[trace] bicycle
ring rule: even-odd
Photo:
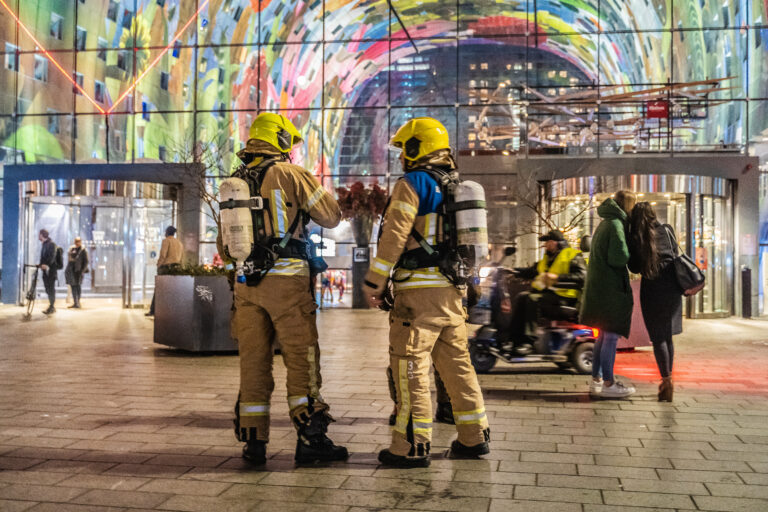
[[[39,272],[39,265],[24,264],[24,269],[30,268],[34,268],[35,270],[30,288],[28,290],[25,296],[26,302],[26,312],[24,316],[24,320],[30,320],[31,318],[33,309],[37,294],[36,290]]]

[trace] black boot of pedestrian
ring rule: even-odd
[[[425,468],[430,466],[430,459],[428,455],[411,457],[402,456],[391,453],[388,449],[385,449],[380,451],[378,457],[379,462],[386,466],[398,468]]]
[[[50,307],[43,311],[43,314],[50,315],[56,312],[55,308],[52,306],[48,306]]]
[[[242,456],[245,460],[254,465],[262,465],[266,463],[266,447],[267,443],[265,441],[253,440],[246,443],[243,449]]]
[[[452,406],[450,402],[438,402],[435,417],[435,421],[441,423],[454,425],[455,423],[452,410]]]
[[[335,445],[331,439],[326,436],[329,423],[334,420],[324,411],[317,411],[309,417],[309,421],[299,427],[295,458],[296,463],[305,463],[339,461],[346,460],[349,456],[348,450],[344,447]]]

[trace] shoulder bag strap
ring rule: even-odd
[[[676,237],[670,234],[671,228],[669,225],[665,224],[663,226],[668,239],[673,249],[676,258],[679,254],[679,246]]]

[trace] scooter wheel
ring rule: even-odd
[[[592,369],[593,359],[594,343],[590,342],[584,342],[577,345],[571,354],[571,362],[578,373],[583,374],[592,374]]]
[[[488,372],[495,366],[497,358],[492,354],[486,350],[482,349],[471,343],[470,342],[469,351],[471,361],[477,373],[483,374]]]

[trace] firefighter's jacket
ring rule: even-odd
[[[265,174],[260,188],[261,196],[268,200],[269,212],[264,214],[265,230],[269,237],[280,238],[286,234],[300,209],[308,213],[311,219],[324,228],[334,228],[340,223],[341,211],[336,200],[318,181],[310,172],[302,167],[285,161],[281,161],[271,165]],[[309,267],[306,260],[294,258],[278,258],[273,268],[269,270],[268,275],[299,276],[309,276]],[[267,143],[252,139],[244,151],[253,152],[266,157],[280,154]],[[302,223],[292,237],[304,241],[307,237]],[[250,166],[256,165],[263,160],[260,156]]]
[[[390,273],[405,251],[420,248],[419,242],[410,234],[413,228],[432,246],[437,246],[442,240],[442,218],[436,211],[442,199],[437,183],[425,172],[413,171],[412,174],[398,180],[393,189],[388,208],[385,213],[381,227],[381,235],[377,245],[377,253],[366,276],[366,281],[379,292],[383,290]],[[446,287],[453,286],[437,267],[426,267],[413,270],[397,268],[392,276],[395,293],[408,289]]]

